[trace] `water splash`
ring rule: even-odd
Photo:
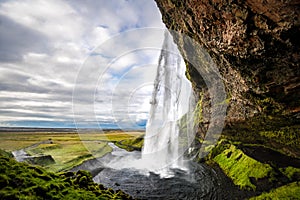
[[[134,168],[144,174],[149,174],[149,172],[153,172],[165,178],[173,176],[178,169],[188,171],[188,167],[183,157],[184,153],[188,150],[194,140],[194,132],[193,121],[194,99],[191,84],[187,79],[185,75],[185,66],[176,45],[174,44],[173,39],[170,33],[166,31],[161,53],[159,59],[151,102],[150,116],[147,123],[146,132],[144,139],[144,145],[142,151],[142,155],[137,152],[127,152],[118,148],[114,145],[110,144],[114,150],[112,154],[106,158],[102,159],[105,166],[116,169]],[[116,151],[119,153],[114,153]]]
[[[166,30],[164,41],[159,59],[152,97],[151,104],[150,116],[148,120],[142,153],[142,160],[149,165],[146,167],[151,171],[157,172],[162,176],[168,176],[172,175],[171,169],[174,168],[187,169],[184,163],[183,155],[192,141],[191,137],[193,137],[193,129],[191,119],[192,114],[190,111],[192,107],[192,95],[191,85],[185,76],[185,66],[181,61],[182,59],[170,33]]]

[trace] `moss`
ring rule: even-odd
[[[300,148],[300,131],[299,120],[293,116],[288,115],[284,116],[278,115],[260,115],[248,119],[244,122],[237,122],[231,125],[227,125],[223,130],[222,136],[229,140],[233,141],[237,141],[241,142],[245,144],[258,144],[279,151],[284,154],[295,157],[300,156],[299,152]]]
[[[9,152],[5,151],[1,149],[0,150],[0,156],[8,158],[13,158],[13,154]]]
[[[230,143],[226,140],[225,139],[221,139],[211,150],[210,148],[210,152],[209,154],[206,158],[207,160],[212,159],[223,152],[226,149],[230,147]]]
[[[259,132],[259,135],[279,142],[289,146],[300,146],[300,128],[299,126],[295,126],[291,127],[287,126],[289,127],[283,127],[278,130],[262,131]]]
[[[231,145],[219,154],[212,159],[219,165],[229,178],[231,178],[234,184],[240,187],[241,189],[254,190],[257,188],[251,181],[251,179],[255,179],[256,181],[263,178],[270,178],[274,172],[270,165],[261,163],[248,156],[235,146],[231,144]]]
[[[203,122],[203,108],[202,103],[204,98],[204,94],[202,93],[200,93],[200,98],[196,105],[195,110],[193,116],[194,114],[194,124],[197,125]]]
[[[273,98],[269,97],[261,99],[258,98],[254,99],[254,101],[263,113],[272,114],[274,114],[281,113],[283,109],[283,106],[276,102]]]
[[[79,171],[76,173],[71,172],[58,174],[49,172],[42,168],[41,167],[31,166],[25,163],[19,163],[7,156],[1,154],[0,159],[0,199],[32,199],[36,200],[43,199],[58,199],[56,200],[65,199],[133,199],[128,195],[119,191],[113,191],[93,182],[91,174],[85,171]]]
[[[288,176],[289,180],[298,180],[296,179],[300,180],[300,168],[295,168],[290,166],[285,168],[281,168],[279,169],[287,178]]]
[[[300,199],[300,182],[295,182],[288,184],[272,190],[270,192],[261,194],[261,195],[254,197],[250,198],[250,200],[254,200],[279,199],[284,199],[288,200],[293,199]]]

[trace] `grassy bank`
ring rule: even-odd
[[[125,149],[128,151],[135,151],[133,150],[141,151],[144,141],[144,135],[140,135],[135,137],[122,140],[115,143],[118,147]]]
[[[132,199],[130,196],[121,191],[114,191],[111,189],[106,188],[102,185],[93,182],[91,174],[85,171],[79,171],[75,173],[70,172],[62,173],[51,173],[40,167],[35,166],[31,166],[25,163],[16,162],[9,153],[0,150],[0,199],[24,199],[28,200],[51,199],[91,199]]]

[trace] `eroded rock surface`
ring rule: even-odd
[[[170,30],[174,30],[187,35],[193,39],[206,49],[217,65],[225,83],[230,102],[228,113],[227,121],[241,121],[258,113],[265,112],[274,112],[297,113],[300,109],[299,104],[300,76],[299,61],[300,57],[299,48],[299,41],[300,8],[299,10],[300,1],[262,0],[229,1],[221,0],[187,0],[183,1],[175,0],[156,0],[158,6],[162,14],[163,21]],[[201,79],[203,78],[197,74],[191,65],[188,65],[191,80],[195,83],[195,90],[202,90]],[[183,55],[186,49],[185,44],[177,40],[180,49]]]

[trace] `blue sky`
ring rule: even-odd
[[[73,127],[74,115],[76,124],[83,127],[94,127],[99,124],[105,126],[112,124],[121,128],[144,126],[149,108],[149,101],[156,69],[156,64],[160,50],[156,49],[162,42],[162,34],[155,32],[143,31],[128,38],[127,31],[137,28],[155,27],[160,29],[164,28],[159,11],[154,1],[144,0],[50,0],[12,0],[0,2],[0,126]],[[146,41],[153,41],[155,37],[153,48],[134,51],[138,47],[147,46]],[[121,35],[125,39],[117,45],[113,41]],[[119,53],[128,50],[126,54]],[[74,111],[74,102],[76,103]]]

